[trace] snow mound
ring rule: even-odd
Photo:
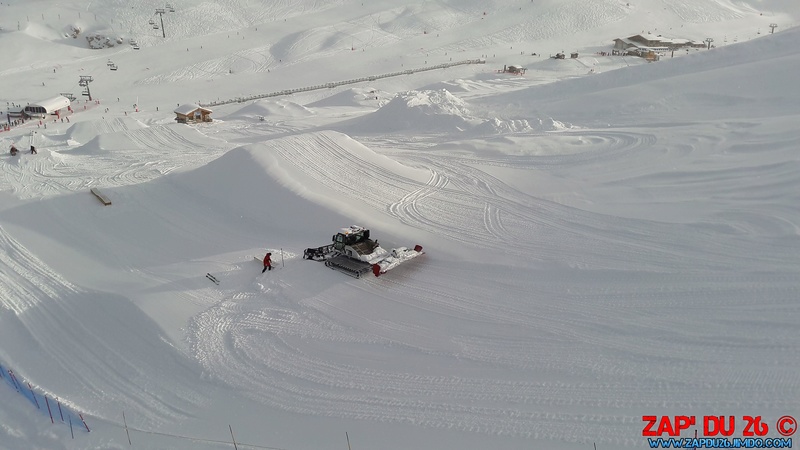
[[[257,100],[239,109],[224,118],[228,120],[232,119],[253,118],[267,117],[272,116],[298,118],[313,116],[314,112],[304,106],[288,100]]]
[[[86,154],[91,155],[111,151],[138,150],[153,150],[159,152],[167,151],[188,153],[194,148],[200,145],[209,145],[208,138],[196,129],[180,124],[174,123],[170,124],[148,127],[143,125],[140,129],[127,129],[100,134],[83,145],[71,150],[69,154]]]
[[[68,154],[75,155],[95,155],[110,151],[137,148],[137,146],[125,132],[115,132],[98,135],[86,143],[70,150]]]
[[[352,218],[346,218],[315,203],[312,195],[299,195],[291,181],[291,164],[272,154],[270,146],[262,143],[233,149],[208,164],[184,173],[176,174],[171,183],[182,188],[180,194],[191,192],[193,198],[201,198],[204,205],[225,205],[222,214],[235,217],[246,216],[252,218],[259,228],[277,232],[297,235],[297,224],[303,224],[303,236],[328,236],[331,223],[345,223]],[[175,201],[185,202],[179,195]],[[255,209],[253,205],[263,205]],[[288,209],[282,205],[292,205]],[[281,214],[275,213],[280,208]]]
[[[376,111],[350,122],[350,130],[356,132],[385,132],[407,130],[413,130],[417,132],[442,132],[463,131],[480,122],[472,116],[465,102],[452,94],[446,89],[430,90],[409,91],[400,93]]]
[[[213,171],[230,170],[230,180],[242,177],[241,186],[229,197],[220,197],[219,202],[231,202],[225,198],[235,197],[245,207],[252,210],[252,204],[263,205],[272,204],[267,197],[273,195],[271,186],[257,184],[254,165],[260,166],[263,171],[269,175],[270,183],[276,182],[293,194],[314,203],[317,207],[309,209],[308,216],[312,217],[319,212],[320,206],[335,212],[346,212],[346,222],[380,224],[383,229],[401,233],[394,218],[384,213],[388,199],[401,199],[407,194],[427,185],[431,178],[430,170],[405,165],[391,158],[376,152],[348,135],[333,131],[327,130],[282,137],[244,147],[249,153],[246,162],[239,162],[227,169],[222,169],[223,164],[244,156],[234,156],[235,149],[207,166]],[[319,223],[318,219],[291,222],[279,215],[278,221],[285,223]],[[223,191],[207,194],[211,196],[223,195]],[[273,213],[267,208],[263,208],[267,216]],[[293,211],[295,202],[273,204],[293,205]],[[247,172],[241,170],[241,166],[247,166]]]
[[[34,138],[33,145],[38,149],[50,147],[64,144],[64,140],[58,135],[36,134]]]
[[[368,88],[350,88],[325,98],[309,104],[306,106],[315,107],[360,106],[375,106],[378,99],[382,99],[388,97],[386,92],[367,87]]]
[[[446,88],[435,90],[419,90],[400,93],[376,111],[353,120],[344,127],[346,131],[355,133],[394,132],[405,130],[427,133],[448,132],[466,132],[478,135],[539,131],[554,131],[567,129],[572,127],[551,118],[535,115],[531,118],[507,119],[495,118],[481,119],[471,112],[466,102],[454,95]],[[466,84],[455,82],[454,86],[466,86]],[[445,86],[449,82],[438,83]]]
[[[61,39],[62,35],[58,31],[47,25],[34,22],[28,22],[23,31],[27,35],[31,37],[47,41],[55,41]]]
[[[439,90],[444,89],[450,92],[469,92],[475,90],[479,84],[473,80],[455,79],[457,80],[453,80],[438,82],[433,84],[426,87],[426,89],[431,90]]]
[[[73,141],[82,144],[87,143],[101,134],[112,133],[120,131],[131,130],[146,128],[146,125],[131,117],[124,117],[122,118],[116,118],[112,120],[98,120],[81,122],[73,124],[67,131],[65,135],[68,141]]]
[[[472,129],[472,132],[476,134],[500,134],[521,132],[542,131],[558,131],[573,128],[569,125],[550,118],[518,119],[506,119],[492,118],[486,120]]]

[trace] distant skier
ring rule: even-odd
[[[18,151],[18,150],[13,144],[10,149],[10,153],[12,157],[13,156],[17,155]]]
[[[271,263],[271,253],[267,253],[263,261],[264,267],[262,271],[262,275],[265,271],[273,269],[272,268]]]
[[[30,153],[33,154],[37,154],[37,151],[33,145],[31,145],[30,149]]]

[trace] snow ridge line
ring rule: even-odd
[[[330,88],[356,83],[374,81],[378,79],[410,74],[468,64],[485,64],[486,61],[482,59],[474,59],[444,63],[431,66],[384,74],[376,75],[354,79],[327,83],[326,84],[273,92],[245,97],[239,97],[231,99],[211,102],[207,103],[199,103],[200,106],[205,107],[237,103],[266,98],[293,94],[294,93]]]

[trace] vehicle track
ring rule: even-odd
[[[694,275],[677,285],[680,274],[644,274],[645,280],[633,281],[600,273],[588,279],[585,272],[542,277],[540,293],[554,292],[552,298],[529,298],[513,269],[491,281],[482,279],[454,285],[453,280],[465,280],[460,268],[434,267],[436,275],[404,275],[401,270],[386,278],[351,281],[331,292],[308,296],[288,288],[278,279],[253,288],[257,295],[235,295],[196,317],[190,325],[191,347],[209,372],[274,407],[301,414],[384,422],[405,422],[412,416],[416,425],[498,435],[535,436],[544,424],[554,439],[569,440],[577,436],[569,427],[576,425],[611,441],[636,418],[607,412],[657,408],[701,409],[721,405],[719,398],[730,398],[725,407],[741,407],[740,398],[756,399],[759,407],[771,409],[791,407],[792,394],[800,392],[800,377],[776,362],[797,342],[788,325],[769,343],[750,340],[737,342],[728,326],[715,327],[703,314],[693,314],[683,323],[658,323],[659,309],[680,305],[711,311],[723,306],[739,308],[750,304],[730,305],[729,293],[746,289],[771,302],[799,292],[793,276]],[[451,363],[455,373],[429,374],[422,365],[388,365],[378,356],[381,348],[393,348],[393,354],[431,355]],[[762,364],[770,367],[769,375],[741,358],[755,345],[763,354]],[[338,346],[357,346],[365,356],[352,364],[337,353]],[[493,368],[507,375],[501,379],[477,375]],[[360,292],[342,303],[340,289]],[[361,312],[366,306],[384,312],[383,317]],[[779,382],[791,396],[771,391]],[[409,314],[404,308],[420,309],[423,314]],[[662,292],[664,285],[686,287]],[[575,292],[563,293],[564,286],[575,286]],[[404,322],[404,316],[420,319],[412,323]],[[615,302],[628,308],[611,308]],[[647,326],[649,333],[635,330]],[[496,300],[487,305],[487,295]]]
[[[517,257],[539,260],[566,260],[583,267],[628,269],[647,261],[650,270],[667,270],[688,265],[706,269],[746,268],[755,263],[731,256],[745,254],[761,255],[758,265],[777,267],[793,258],[791,250],[778,248],[766,259],[762,251],[764,242],[738,239],[734,237],[709,240],[707,230],[689,225],[665,223],[596,213],[542,199],[512,187],[476,167],[479,161],[433,153],[406,154],[398,160],[409,162],[411,167],[424,167],[434,173],[428,183],[422,184],[367,161],[340,144],[338,134],[326,132],[277,139],[270,142],[279,156],[328,188],[371,206],[377,211],[385,211],[407,224],[453,240],[495,252],[501,251]],[[644,152],[653,136],[628,136],[623,133],[608,133],[619,138],[605,143],[602,151],[590,158],[580,155],[567,155],[559,164],[579,165],[601,157],[635,160],[638,152]],[[641,256],[659,254],[659,258]]]

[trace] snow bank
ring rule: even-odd
[[[330,234],[330,224],[349,223],[349,219],[340,218],[335,213],[322,210],[318,206],[305,200],[290,188],[286,187],[287,177],[280,176],[276,178],[275,174],[295,174],[285,167],[285,163],[274,157],[273,149],[281,144],[272,142],[252,145],[234,149],[209,164],[176,177],[173,182],[181,184],[181,190],[185,190],[203,198],[204,203],[210,205],[222,205],[231,212],[219,216],[238,217],[243,215],[252,219],[265,229],[297,235],[296,225],[300,223],[323,236]]]
[[[314,112],[304,106],[285,99],[277,100],[264,99],[255,101],[243,107],[224,117],[225,120],[248,118],[252,118],[269,117],[273,116],[285,118],[301,118],[313,116]]]
[[[354,133],[371,133],[394,132],[408,130],[418,133],[435,133],[466,132],[470,134],[479,135],[537,131],[556,131],[571,127],[553,118],[537,114],[532,117],[509,119],[493,117],[482,119],[472,112],[465,101],[452,94],[449,90],[443,88],[436,90],[417,90],[400,93],[376,111],[353,120],[343,127],[342,131]],[[455,86],[463,86],[466,92],[468,83],[456,83]],[[444,85],[449,83],[439,83]]]
[[[362,206],[370,206],[383,211],[385,202],[395,197],[403,197],[414,185],[427,183],[430,177],[428,171],[405,166],[385,156],[380,155],[347,135],[331,131],[295,135],[272,140],[263,144],[255,144],[247,147],[261,166],[280,183],[300,195],[323,205],[353,212],[357,210],[370,211]]]
[[[488,119],[473,128],[471,132],[476,135],[495,134],[501,134],[521,132],[542,131],[559,131],[571,128],[571,126],[548,117],[544,118],[516,119],[506,119],[494,118]]]
[[[146,128],[146,125],[131,117],[124,117],[107,120],[98,120],[86,121],[75,123],[69,128],[65,134],[66,139],[82,144],[87,143],[99,135],[121,131]]]
[[[386,98],[388,94],[384,91],[380,91],[373,88],[368,87],[366,88],[349,88],[325,98],[311,103],[305,106],[314,107],[325,107],[350,106],[355,107],[366,106],[375,107],[377,100]]]
[[[97,135],[85,144],[71,150],[69,154],[95,154],[109,151],[130,150],[153,150],[157,152],[168,152],[172,153],[191,152],[194,148],[209,145],[209,139],[195,128],[181,124],[173,123],[174,124],[161,125],[149,127],[144,125],[140,128],[125,129]]]
[[[54,41],[62,39],[66,36],[51,27],[50,26],[34,22],[27,22],[23,32],[27,35],[34,38],[50,41]]]
[[[435,91],[431,90],[411,91],[400,93],[376,111],[352,121],[346,129],[353,132],[376,133],[409,130],[416,132],[448,132],[461,131],[469,128],[478,122],[471,114],[466,103],[445,89]]]
[[[457,79],[455,80],[450,80],[438,82],[424,87],[428,90],[439,90],[444,89],[450,92],[470,92],[482,86],[473,80]]]

